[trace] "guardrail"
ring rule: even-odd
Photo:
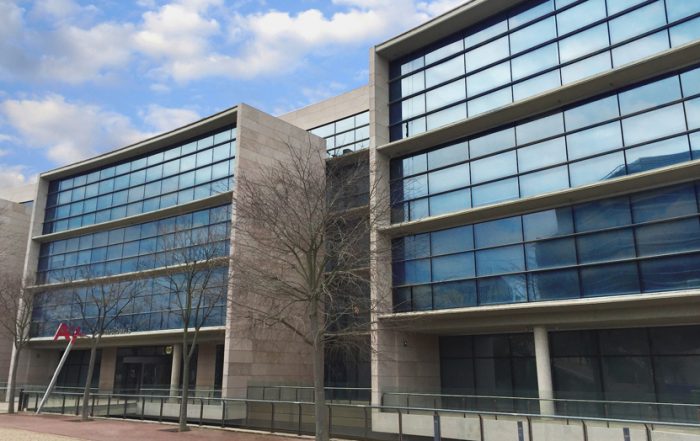
[[[313,402],[315,395],[314,387],[308,386],[288,386],[282,385],[274,386],[260,385],[260,386],[247,386],[247,397],[254,399],[272,400],[293,401],[306,401]],[[334,403],[369,403],[371,399],[371,388],[331,387],[324,387],[326,401]]]
[[[657,423],[700,423],[700,404],[695,404],[660,402],[647,402],[604,400],[559,399],[543,399],[536,397],[521,397],[472,395],[384,392],[381,398],[381,405],[391,407],[446,409],[461,411],[490,412],[506,412],[548,416],[560,416],[572,418],[614,418],[630,420],[641,420]]]
[[[431,416],[435,422],[435,435],[439,436],[441,418],[457,416],[463,418],[472,417],[477,424],[480,439],[484,440],[484,423],[487,419],[494,420],[510,417],[518,420],[528,432],[530,441],[537,441],[533,436],[533,421],[548,422],[559,420],[568,424],[576,422],[582,425],[585,435],[587,425],[596,422],[644,426],[648,441],[652,440],[651,433],[655,425],[659,425],[700,430],[700,418],[693,422],[681,422],[623,418],[577,417],[569,415],[542,415],[538,413],[462,410],[413,406],[373,406],[368,404],[326,403],[328,414],[328,429],[331,436],[355,439],[384,441],[395,438],[397,434],[401,440],[404,434],[404,420],[418,415]],[[295,401],[197,397],[188,399],[188,423],[193,425],[242,428],[301,435],[312,435],[314,431],[314,403],[306,401]],[[90,416],[138,420],[165,421],[177,421],[181,397],[166,395],[141,395],[96,393],[91,396]],[[55,392],[50,396],[44,409],[44,413],[79,414],[83,394],[70,392]],[[372,431],[372,414],[377,412],[396,416],[396,433],[381,433]],[[41,397],[40,392],[20,390],[20,410],[35,411]]]

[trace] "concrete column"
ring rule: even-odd
[[[180,394],[178,390],[180,385],[181,377],[182,349],[182,345],[178,344],[173,344],[172,359],[171,378],[170,385],[170,396],[176,396]]]
[[[104,347],[101,352],[100,371],[98,387],[100,392],[112,392],[114,389],[114,382],[116,366],[117,351],[117,347]]]
[[[196,382],[195,386],[197,390],[210,390],[214,387],[216,367],[216,344],[212,343],[199,344],[197,359]]]
[[[543,415],[554,415],[555,413],[553,389],[551,370],[551,363],[549,351],[548,332],[545,326],[536,326],[533,330],[534,334],[535,352],[538,387],[538,392],[540,400],[540,413]]]

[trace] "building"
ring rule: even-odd
[[[368,86],[276,118],[242,105],[194,124],[84,162],[42,174],[35,201],[25,274],[38,273],[42,291],[60,289],[62,273],[87,259],[94,264],[95,248],[121,246],[116,274],[135,267],[127,237],[139,225],[139,257],[147,223],[209,210],[230,212],[230,188],[216,192],[213,184],[249,167],[264,167],[266,155],[280,155],[280,134],[325,144],[332,162],[368,158],[368,182],[390,198],[390,213],[372,233],[370,253],[392,250],[392,261],[373,261],[371,299],[383,308],[373,314],[371,363],[360,362],[332,380],[345,387],[371,386],[373,405],[419,403],[482,410],[565,412],[590,416],[640,418],[638,409],[602,406],[598,400],[646,402],[663,414],[661,402],[700,404],[700,318],[700,180],[700,4],[682,0],[625,1],[619,0],[474,0],[371,49]],[[241,339],[231,329],[239,318],[230,310],[208,326],[197,359],[194,387],[221,388],[224,396],[244,396],[252,385],[309,385],[309,366],[299,360],[297,343],[288,340],[288,351],[272,356],[270,342]],[[154,297],[149,307],[132,314],[148,315],[148,326],[107,338],[101,354],[100,388],[178,384],[176,363],[165,348],[177,354],[177,328]],[[44,382],[58,352],[47,337],[58,321],[68,319],[68,305],[58,303],[60,296],[45,296],[48,307],[37,311],[36,335],[23,382]],[[374,431],[397,432],[399,423],[393,413],[373,412]],[[424,415],[404,416],[405,433],[426,436]],[[97,235],[123,228],[115,242],[94,246]],[[477,421],[469,421],[453,437],[467,439]],[[188,168],[165,173],[171,157]],[[358,189],[356,207],[367,205]],[[463,401],[448,401],[444,395],[461,396]],[[525,398],[483,400],[488,396]],[[90,234],[93,246],[81,243]],[[227,252],[236,251],[234,238]]]

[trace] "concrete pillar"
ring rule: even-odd
[[[182,345],[178,344],[173,345],[172,358],[171,378],[170,383],[170,395],[175,396],[179,395],[179,389],[181,378],[182,350]]]
[[[533,329],[534,334],[535,352],[538,387],[538,392],[540,400],[540,413],[543,415],[554,415],[556,410],[552,400],[554,397],[551,370],[551,363],[549,351],[548,332],[545,326],[538,326]]]
[[[216,344],[212,343],[204,343],[199,345],[197,357],[196,382],[195,386],[197,390],[212,390],[214,387],[216,367]]]
[[[100,392],[112,392],[114,389],[114,382],[116,366],[117,352],[117,347],[104,347],[101,352],[100,370],[98,386]]]

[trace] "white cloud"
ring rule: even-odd
[[[12,188],[28,184],[36,180],[36,175],[29,173],[27,168],[22,165],[14,165],[0,164],[0,188]]]
[[[192,110],[180,108],[169,108],[156,105],[150,105],[146,110],[141,112],[140,115],[144,122],[158,132],[166,132],[193,122],[201,118],[199,114]]]
[[[0,104],[0,110],[8,122],[22,138],[24,145],[31,148],[44,149],[47,157],[55,163],[60,165],[77,161],[109,149],[129,144],[152,135],[136,129],[128,117],[117,113],[105,110],[96,105],[69,103],[61,95],[50,95],[42,99],[7,100]]]

